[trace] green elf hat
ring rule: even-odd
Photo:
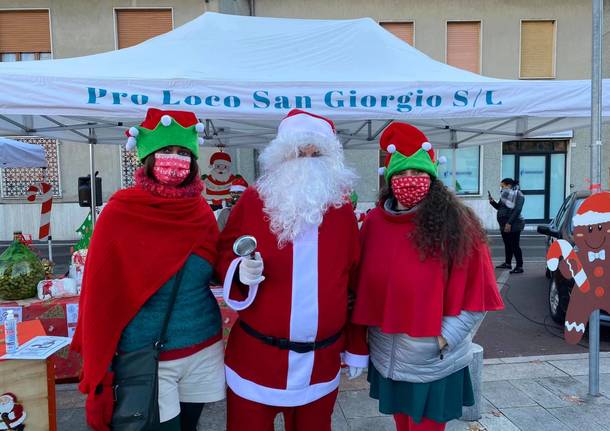
[[[203,138],[197,136],[204,131],[204,125],[198,121],[194,113],[185,111],[165,111],[151,107],[147,112],[145,120],[138,126],[132,127],[125,132],[128,137],[126,148],[130,151],[137,147],[137,154],[140,161],[142,161],[149,155],[167,146],[178,146],[188,149],[197,160],[199,156],[199,146],[204,144]]]
[[[387,183],[389,183],[392,176],[395,174],[408,169],[416,169],[427,173],[433,178],[437,177],[437,168],[439,164],[446,163],[446,159],[442,157],[437,160],[433,149],[424,133],[415,127],[406,123],[394,122],[385,129],[380,139],[380,145],[381,149],[387,152],[385,163],[385,167],[379,168],[379,174],[384,175]]]

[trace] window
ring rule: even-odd
[[[383,22],[379,24],[386,30],[393,34],[400,39],[409,44],[413,46],[414,34],[414,27],[413,22]]]
[[[555,20],[529,20],[521,22],[520,63],[520,78],[534,79],[537,78],[555,78]]]
[[[53,197],[61,197],[58,151],[58,142],[54,139],[35,137],[10,137],[13,139],[28,143],[42,145],[45,149],[48,168],[44,169],[40,168],[6,168],[0,169],[1,187],[1,194],[2,198],[9,198],[24,199],[28,188],[35,182],[45,181],[53,187]]]
[[[28,61],[38,60],[51,58],[51,43],[49,19],[49,14],[48,10],[5,10],[0,12],[0,62]]]
[[[116,9],[117,48],[120,49],[136,45],[144,41],[164,33],[171,31],[173,27],[172,9]]]
[[[481,45],[480,34],[481,23],[478,21],[462,21],[458,22],[447,22],[446,59],[447,64],[456,67],[476,73],[480,73],[480,67],[481,63],[480,50]]]
[[[141,165],[137,157],[137,151],[128,151],[122,145],[120,149],[121,161],[121,188],[127,188],[131,187],[135,185],[135,172]]]
[[[480,195],[480,147],[468,147],[466,148],[459,148],[455,151],[456,155],[456,193],[460,195]],[[439,165],[438,176],[446,186],[453,187],[452,162],[453,150],[449,149],[439,149],[437,156],[444,156],[448,159],[446,164]]]

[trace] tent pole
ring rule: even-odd
[[[91,197],[90,196],[91,209],[92,225],[94,228],[96,221],[96,191],[95,168],[95,161],[94,146],[96,142],[95,129],[91,128],[89,130],[89,144],[90,178],[90,187]]]
[[[454,193],[458,193],[457,186],[456,170],[457,168],[456,156],[457,144],[457,133],[454,129],[450,130],[450,134],[452,153],[452,186]]]
[[[603,0],[592,0],[592,65],[591,88],[591,148],[590,169],[591,191],[596,192],[601,190],[601,152],[602,148],[601,123],[601,68],[602,46],[603,4]],[[600,310],[594,310],[589,319],[589,395],[594,396],[599,396],[599,364],[600,342]]]

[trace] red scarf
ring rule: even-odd
[[[96,224],[87,257],[79,308],[79,321],[71,348],[81,353],[84,362],[79,389],[84,393],[90,393],[102,380],[109,367],[123,330],[144,304],[156,291],[181,269],[189,256],[194,253],[205,259],[213,266],[216,256],[216,244],[218,236],[217,223],[210,208],[199,194],[192,197],[162,197],[150,191],[150,185],[139,176],[138,187],[119,191],[109,201]]]
[[[361,231],[361,258],[352,321],[360,325],[377,326],[385,333],[405,333],[413,337],[430,337],[440,335],[443,316],[458,316],[462,311],[481,312],[503,309],[503,303],[496,284],[495,275],[487,244],[477,244],[462,263],[454,265],[446,276],[446,266],[438,257],[422,260],[414,242],[408,238],[415,228],[413,221],[414,213],[399,215],[388,214],[382,207],[377,207],[368,214]]]

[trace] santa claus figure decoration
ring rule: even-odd
[[[231,200],[230,191],[231,185],[238,179],[244,179],[239,175],[234,175],[231,170],[232,160],[229,154],[219,150],[212,155],[209,162],[210,173],[202,176],[205,186],[204,196],[213,209],[218,209],[224,206],[223,204]],[[245,184],[247,188],[247,182],[244,181]]]
[[[25,429],[25,425],[26,413],[21,404],[17,402],[17,397],[11,393],[5,393],[0,396],[0,430],[12,430],[21,431]]]
[[[600,309],[610,313],[610,255],[607,256],[607,247],[610,243],[610,192],[600,192],[588,197],[578,209],[573,219],[575,248],[566,240],[560,239],[552,243],[547,253],[547,266],[552,271],[559,269],[565,279],[574,279],[575,284],[572,291],[566,315],[564,333],[566,341],[571,344],[577,344],[583,336],[588,319],[592,311]]]

